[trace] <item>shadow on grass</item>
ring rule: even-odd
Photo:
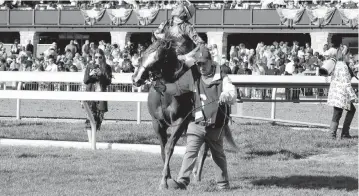
[[[296,128],[310,128],[317,129],[319,128],[324,129],[323,127],[319,126],[312,126],[306,125],[290,124],[283,123],[277,122],[273,122],[275,123],[270,123],[271,125],[281,127]]]
[[[49,154],[37,154],[27,153],[23,153],[19,155],[16,155],[16,158],[46,158],[44,157],[51,158],[67,158],[72,156],[70,155],[65,155]]]
[[[283,149],[282,150],[276,151],[269,150],[267,151],[252,151],[245,153],[253,156],[266,156],[283,155],[285,157],[289,159],[289,158],[294,159],[298,159],[305,158],[305,156],[300,155],[296,153]]]
[[[5,123],[7,122],[0,122],[1,127],[13,127],[28,126],[34,126],[45,125],[41,122],[16,122],[16,120],[13,124],[13,122]]]
[[[324,188],[331,189],[351,191],[358,189],[358,179],[356,178],[345,176],[292,176],[288,177],[272,177],[264,179],[256,180],[252,181],[252,184],[256,185],[265,186],[275,186],[285,188],[289,188],[312,189],[320,189]]]

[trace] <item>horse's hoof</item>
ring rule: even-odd
[[[187,188],[185,184],[177,182],[177,181],[172,179],[168,179],[167,184],[168,182],[168,189],[172,190],[176,190],[180,189],[182,190],[186,190],[186,188]]]
[[[159,189],[160,190],[167,190],[168,189],[168,185],[166,184],[160,184]]]
[[[194,177],[194,182],[197,182],[195,183],[200,182],[201,182],[201,179],[197,176]]]

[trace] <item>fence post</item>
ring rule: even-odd
[[[236,111],[238,116],[242,116],[243,114],[243,102],[241,101],[242,102],[237,102],[236,105]]]
[[[277,88],[273,88],[272,91],[272,99],[273,101],[271,107],[271,119],[273,119],[272,123],[275,123],[276,107],[276,101],[275,103],[276,99],[276,94]]]
[[[16,115],[16,119],[19,120],[21,119],[20,114],[21,100],[19,99],[17,99],[17,104]],[[22,82],[18,82],[17,89],[17,90],[21,90],[22,84]]]
[[[141,122],[141,102],[137,102],[137,124],[140,124]],[[141,93],[142,86],[141,86],[139,87],[138,88],[138,93]]]
[[[316,88],[316,99],[318,99],[318,95],[320,90],[319,88]],[[316,76],[319,76],[319,67],[316,67]],[[314,89],[313,88],[313,90],[314,90]]]

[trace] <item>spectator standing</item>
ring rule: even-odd
[[[236,57],[238,58],[238,52],[236,47],[235,46],[231,46],[230,51],[230,60],[231,60]]]
[[[310,51],[311,49],[312,51],[312,49],[309,43],[305,43],[305,51],[306,53]]]
[[[105,44],[103,40],[101,40],[100,42],[99,40],[99,44],[98,48],[102,50],[103,51],[105,51]]]
[[[28,40],[28,44],[26,46],[26,51],[32,53],[30,54],[34,54],[34,47],[32,43],[31,44],[31,40]]]
[[[89,55],[92,56],[94,56],[95,50],[96,52],[96,47],[93,41],[92,43],[91,41],[90,46]]]
[[[14,43],[11,47],[11,53],[14,54],[19,54],[20,50],[18,43],[18,42],[17,38],[14,42]]]
[[[74,45],[74,40],[71,40],[69,44],[65,47],[65,51],[71,50],[69,51],[72,53],[73,57],[77,51],[77,48],[75,44]]]
[[[106,64],[104,52],[100,49],[95,51],[95,63],[88,65],[85,71],[84,76],[84,83],[86,86],[86,91],[91,92],[107,92],[107,87],[111,84],[112,76],[112,71],[110,66]],[[108,111],[107,101],[87,101],[88,104],[93,115],[96,125],[96,130],[100,130],[101,125],[104,118],[104,114]],[[86,120],[86,125],[85,129],[86,129],[88,134],[91,135],[91,127],[89,119]]]
[[[86,40],[84,45],[82,47],[82,56],[86,56],[89,55],[90,51],[90,45],[89,40]]]
[[[291,53],[293,54],[294,53],[298,54],[297,53],[299,49],[299,46],[297,41],[293,41],[293,45],[291,49]]]
[[[337,55],[338,62],[335,61],[335,59],[324,62],[332,61],[332,63],[336,63],[331,79],[331,83],[329,88],[328,99],[328,105],[334,107],[333,114],[330,126],[331,137],[336,140],[338,126],[344,109],[348,111],[345,117],[344,121],[341,135],[341,139],[346,139],[351,138],[349,132],[351,123],[356,111],[356,109],[353,103],[358,98],[354,91],[351,84],[352,77],[356,77],[351,69],[342,58],[341,55]]]
[[[224,61],[223,60],[224,60],[222,55],[222,61],[219,56],[218,49],[216,44],[213,44],[212,47],[211,53],[213,61],[214,61],[218,64],[222,64],[226,62]]]

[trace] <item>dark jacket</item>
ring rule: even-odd
[[[228,66],[224,64],[223,65],[222,64],[220,68],[222,73],[227,74],[227,75],[232,74],[232,72],[229,66]]]
[[[98,91],[103,92],[107,92],[107,87],[111,84],[112,76],[112,70],[110,66],[106,64],[102,67],[97,67],[93,64],[89,64],[86,69],[85,71],[84,78],[84,82],[86,85],[86,91],[89,92],[94,92]],[[107,101],[99,101],[99,105],[97,109],[100,110],[104,111],[108,111]],[[91,71],[96,68],[100,68],[100,74],[91,76],[89,75]],[[96,89],[96,87],[98,87],[101,89]]]
[[[33,55],[34,50],[34,46],[31,44],[27,44],[26,47],[26,51],[28,51],[32,53]]]

